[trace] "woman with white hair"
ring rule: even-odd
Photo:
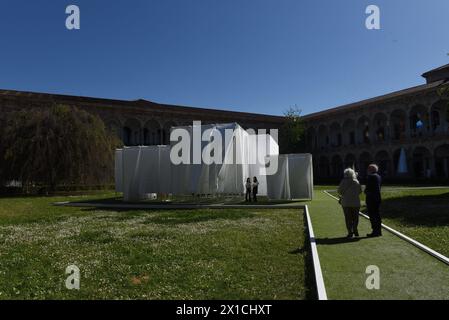
[[[344,177],[339,186],[337,191],[340,197],[340,201],[339,202],[343,208],[346,224],[347,229],[348,233],[347,238],[351,238],[354,236],[358,237],[359,235],[358,229],[359,217],[359,213],[361,205],[360,200],[360,195],[362,192],[362,188],[357,178],[357,173],[353,169],[349,168],[344,171]]]

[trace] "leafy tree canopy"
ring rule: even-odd
[[[285,121],[281,129],[280,136],[280,152],[284,154],[304,152],[304,126],[303,122],[301,118],[301,111],[297,106],[291,107],[284,113]]]
[[[35,108],[11,112],[3,115],[0,121],[0,181],[20,181],[23,187],[36,186],[42,187],[48,190],[53,190],[60,185],[86,184],[88,185],[109,183],[113,181],[114,150],[119,144],[119,140],[107,131],[104,124],[100,118],[78,108],[61,105],[56,105],[46,108]]]

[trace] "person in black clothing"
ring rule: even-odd
[[[246,190],[245,199],[246,202],[251,202],[251,196],[252,188],[251,179],[249,178],[248,177],[245,185]]]
[[[381,178],[378,172],[378,168],[376,164],[371,164],[368,168],[368,172],[365,191],[366,197],[366,204],[372,228],[372,232],[366,236],[370,237],[377,237],[382,236],[382,223],[380,214],[381,196]]]
[[[253,201],[256,202],[257,202],[257,198],[258,190],[259,183],[257,177],[254,177],[253,180],[252,189]]]

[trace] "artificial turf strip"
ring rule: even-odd
[[[327,293],[329,299],[449,299],[449,267],[443,263],[403,240],[391,234],[384,230],[384,236],[380,238],[366,238],[365,235],[371,231],[368,220],[361,218],[359,228],[361,239],[349,241],[345,238],[346,231],[342,209],[335,200],[321,191],[316,191],[314,200],[308,204],[317,243],[320,261]],[[366,268],[371,265],[380,267],[380,290],[368,290],[365,284],[367,277]]]

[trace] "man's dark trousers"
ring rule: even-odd
[[[382,178],[376,173],[372,174],[368,174],[367,179],[365,191],[366,197],[366,202],[368,213],[371,223],[373,231],[373,235],[381,236],[381,219],[380,215],[381,193],[381,184]]]
[[[373,199],[367,198],[366,201],[368,213],[370,220],[372,228],[374,234],[380,235],[382,231],[382,223],[380,213],[380,206],[381,202],[380,199]]]

